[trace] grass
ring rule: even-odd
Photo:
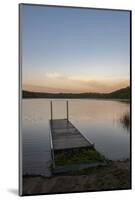
[[[124,114],[122,118],[120,118],[120,121],[124,128],[126,128],[128,131],[130,127],[130,116],[129,112],[128,112]]]
[[[106,160],[104,156],[102,155],[97,151],[93,148],[88,148],[90,149],[75,149],[68,151],[55,152],[55,164],[58,165],[76,164],[83,163],[92,163],[100,161],[104,161]]]

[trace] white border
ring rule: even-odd
[[[2,200],[11,198],[9,200],[21,198],[17,196],[18,182],[18,3],[33,3],[63,5],[86,7],[106,8],[127,9],[132,9],[133,19],[132,17],[133,25],[132,24],[133,33],[132,42],[133,50],[132,54],[134,59],[135,54],[135,50],[134,46],[135,40],[135,26],[133,26],[135,23],[135,0],[37,0],[23,1],[15,0],[11,1],[7,0],[2,0],[0,6],[0,56],[0,92],[1,96],[0,111],[0,122],[1,127],[0,131],[1,135],[0,144],[0,156],[1,160],[0,165],[0,197]],[[133,178],[133,190],[121,191],[99,192],[80,193],[72,194],[53,195],[39,196],[32,196],[28,199],[41,199],[45,198],[49,200],[50,199],[58,199],[62,200],[71,199],[86,199],[86,200],[90,198],[103,200],[106,199],[124,199],[122,200],[132,199],[135,194],[134,187],[135,189],[135,182]],[[132,87],[135,88],[135,62],[133,58],[132,68],[133,80]],[[134,134],[135,126],[133,122],[132,138],[133,148],[135,145],[135,139]],[[133,170],[135,167],[135,163],[134,159],[135,153],[135,147],[132,151],[133,155]],[[133,102],[135,102],[135,96],[133,90]],[[134,122],[135,117],[133,111],[133,120]],[[134,170],[132,174],[134,178],[135,176]]]

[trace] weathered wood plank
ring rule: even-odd
[[[90,147],[94,145],[88,141],[79,131],[69,120],[65,119],[56,119],[54,120],[50,120],[50,125],[52,137],[53,146],[54,150],[70,149],[74,148],[85,147]]]

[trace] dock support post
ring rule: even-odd
[[[66,102],[67,108],[67,120],[69,120],[69,112],[68,105],[68,101]]]
[[[51,117],[51,121],[53,118],[53,111],[52,108],[53,110],[52,106],[52,102],[51,100],[50,105]]]

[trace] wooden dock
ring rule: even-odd
[[[52,138],[53,148],[55,150],[64,150],[76,148],[89,147],[90,147],[94,145],[88,141],[80,132],[69,120],[65,119],[56,119],[54,120],[50,120],[50,125]]]
[[[83,135],[69,120],[69,116],[68,112],[69,112],[68,106],[68,102],[67,100],[66,106],[67,110],[66,119],[53,119],[53,113],[52,100],[50,105],[51,111],[51,119],[49,120],[50,126],[50,133],[51,149],[52,159],[53,169],[55,169],[56,171],[60,171],[64,170],[55,165],[55,152],[62,151],[69,151],[75,149],[89,148],[94,147],[94,144],[91,142],[85,137]],[[66,169],[65,166],[64,169]]]

